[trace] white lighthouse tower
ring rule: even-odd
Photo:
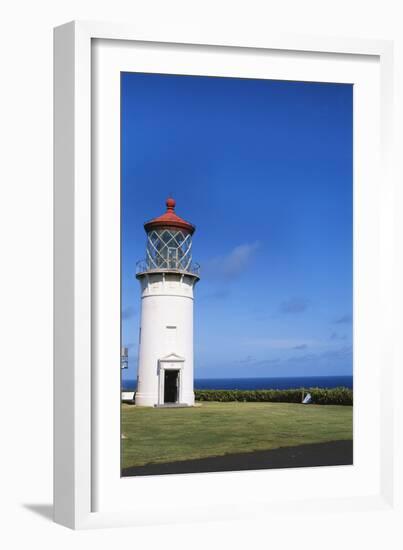
[[[147,235],[146,259],[138,262],[136,276],[141,285],[141,314],[139,344],[139,358],[136,396],[135,403],[141,406],[177,406],[194,404],[193,376],[193,317],[194,287],[199,278],[199,266],[192,263],[192,236],[195,230],[195,226],[179,217],[175,212],[175,200],[169,197],[166,202],[167,210],[163,215],[144,224]]]

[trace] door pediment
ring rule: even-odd
[[[175,353],[172,353],[168,355],[161,358],[160,358],[159,362],[161,363],[180,362],[184,362],[185,360],[185,358],[180,356],[179,355]]]

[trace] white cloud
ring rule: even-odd
[[[258,241],[251,243],[241,244],[235,247],[227,254],[223,256],[217,257],[203,265],[203,272],[204,272],[210,275],[214,274],[223,276],[228,279],[233,278],[240,274],[248,266],[249,262],[260,245]]]
[[[282,339],[277,339],[262,337],[252,337],[244,340],[244,344],[248,346],[252,346],[256,349],[279,350],[304,349],[310,347],[318,346],[319,342],[315,340],[306,340],[290,338]]]

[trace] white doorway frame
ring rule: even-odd
[[[184,365],[185,359],[181,357],[176,354],[170,354],[170,355],[159,360],[158,371],[159,380],[158,385],[158,405],[162,405],[166,402],[164,401],[165,379],[165,370],[178,370],[178,390],[177,403],[181,403],[182,395],[182,372]]]

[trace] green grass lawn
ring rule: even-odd
[[[151,463],[160,463],[259,450],[265,450],[294,445],[352,439],[352,407],[332,405],[305,405],[290,403],[255,403],[233,402],[226,403],[206,402],[195,407],[164,409],[156,409],[122,404],[122,467],[139,466]]]

